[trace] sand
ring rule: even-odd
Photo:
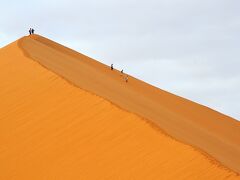
[[[240,179],[234,171],[239,172],[239,122],[233,119],[212,110],[156,88],[129,76],[129,83],[124,82],[123,78],[118,71],[111,71],[108,67],[89,58],[57,44],[40,36],[27,36],[5,47],[0,50],[0,166],[0,179],[98,179],[234,179]],[[216,159],[211,158],[194,147],[198,147]],[[164,134],[163,130],[170,135]]]
[[[83,55],[38,35],[35,35],[30,38],[26,37],[21,40],[19,44],[25,53],[27,55],[47,68],[81,88],[104,98],[124,109],[137,114],[155,123],[163,130],[167,133],[180,141],[201,149],[215,158],[225,165],[240,173],[240,122],[208,108],[161,90],[132,77],[129,77],[129,83],[126,84],[119,71],[111,71],[109,67]]]

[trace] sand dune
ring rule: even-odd
[[[129,179],[240,179],[232,170],[239,172],[240,153],[239,149],[240,129],[239,122],[212,110],[158,89],[131,77],[126,84],[118,71],[111,71],[108,67],[93,60],[44,38],[37,36],[25,37],[5,47],[0,50],[0,157],[0,179]],[[191,146],[198,147],[216,158],[221,164]],[[170,136],[164,134],[161,129],[167,132]],[[171,136],[181,141],[174,140]]]
[[[111,71],[109,67],[79,53],[73,51],[43,37],[36,35],[30,38],[26,37],[21,40],[19,44],[27,55],[41,64],[81,88],[103,97],[124,109],[137,114],[156,123],[159,127],[172,136],[183,142],[190,144],[203,150],[218,160],[222,163],[240,173],[240,122],[210,109],[182,98],[156,88],[134,78],[130,77],[128,85],[126,84],[118,71]]]

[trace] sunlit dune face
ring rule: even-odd
[[[120,179],[223,179],[240,179],[237,174],[204,155],[197,150],[190,146],[175,140],[162,132],[159,127],[155,125],[150,121],[119,107],[103,98],[75,86],[24,55],[16,43],[4,48],[0,52],[0,149],[0,179],[20,179],[24,180],[51,179]],[[82,76],[84,82],[86,77]]]

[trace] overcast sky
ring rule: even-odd
[[[29,0],[12,0],[1,2],[0,11],[0,48],[5,45],[27,34],[30,27],[34,28],[37,33],[67,46],[107,64],[113,63],[115,67],[121,69],[130,74],[151,84],[209,107],[240,120],[240,0],[120,0],[85,0],[39,0],[30,2]]]

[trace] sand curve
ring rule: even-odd
[[[24,37],[19,43],[25,54],[48,69],[56,73],[70,82],[79,87],[102,97],[112,102],[120,107],[150,120],[157,125],[164,131],[171,136],[183,142],[191,145],[204,151],[219,161],[226,166],[240,173],[240,122],[234,119],[209,108],[172,94],[152,86],[135,78],[130,76],[128,85],[124,82],[121,74],[118,70],[111,71],[109,67],[84,55],[74,51],[48,39],[37,35]]]

